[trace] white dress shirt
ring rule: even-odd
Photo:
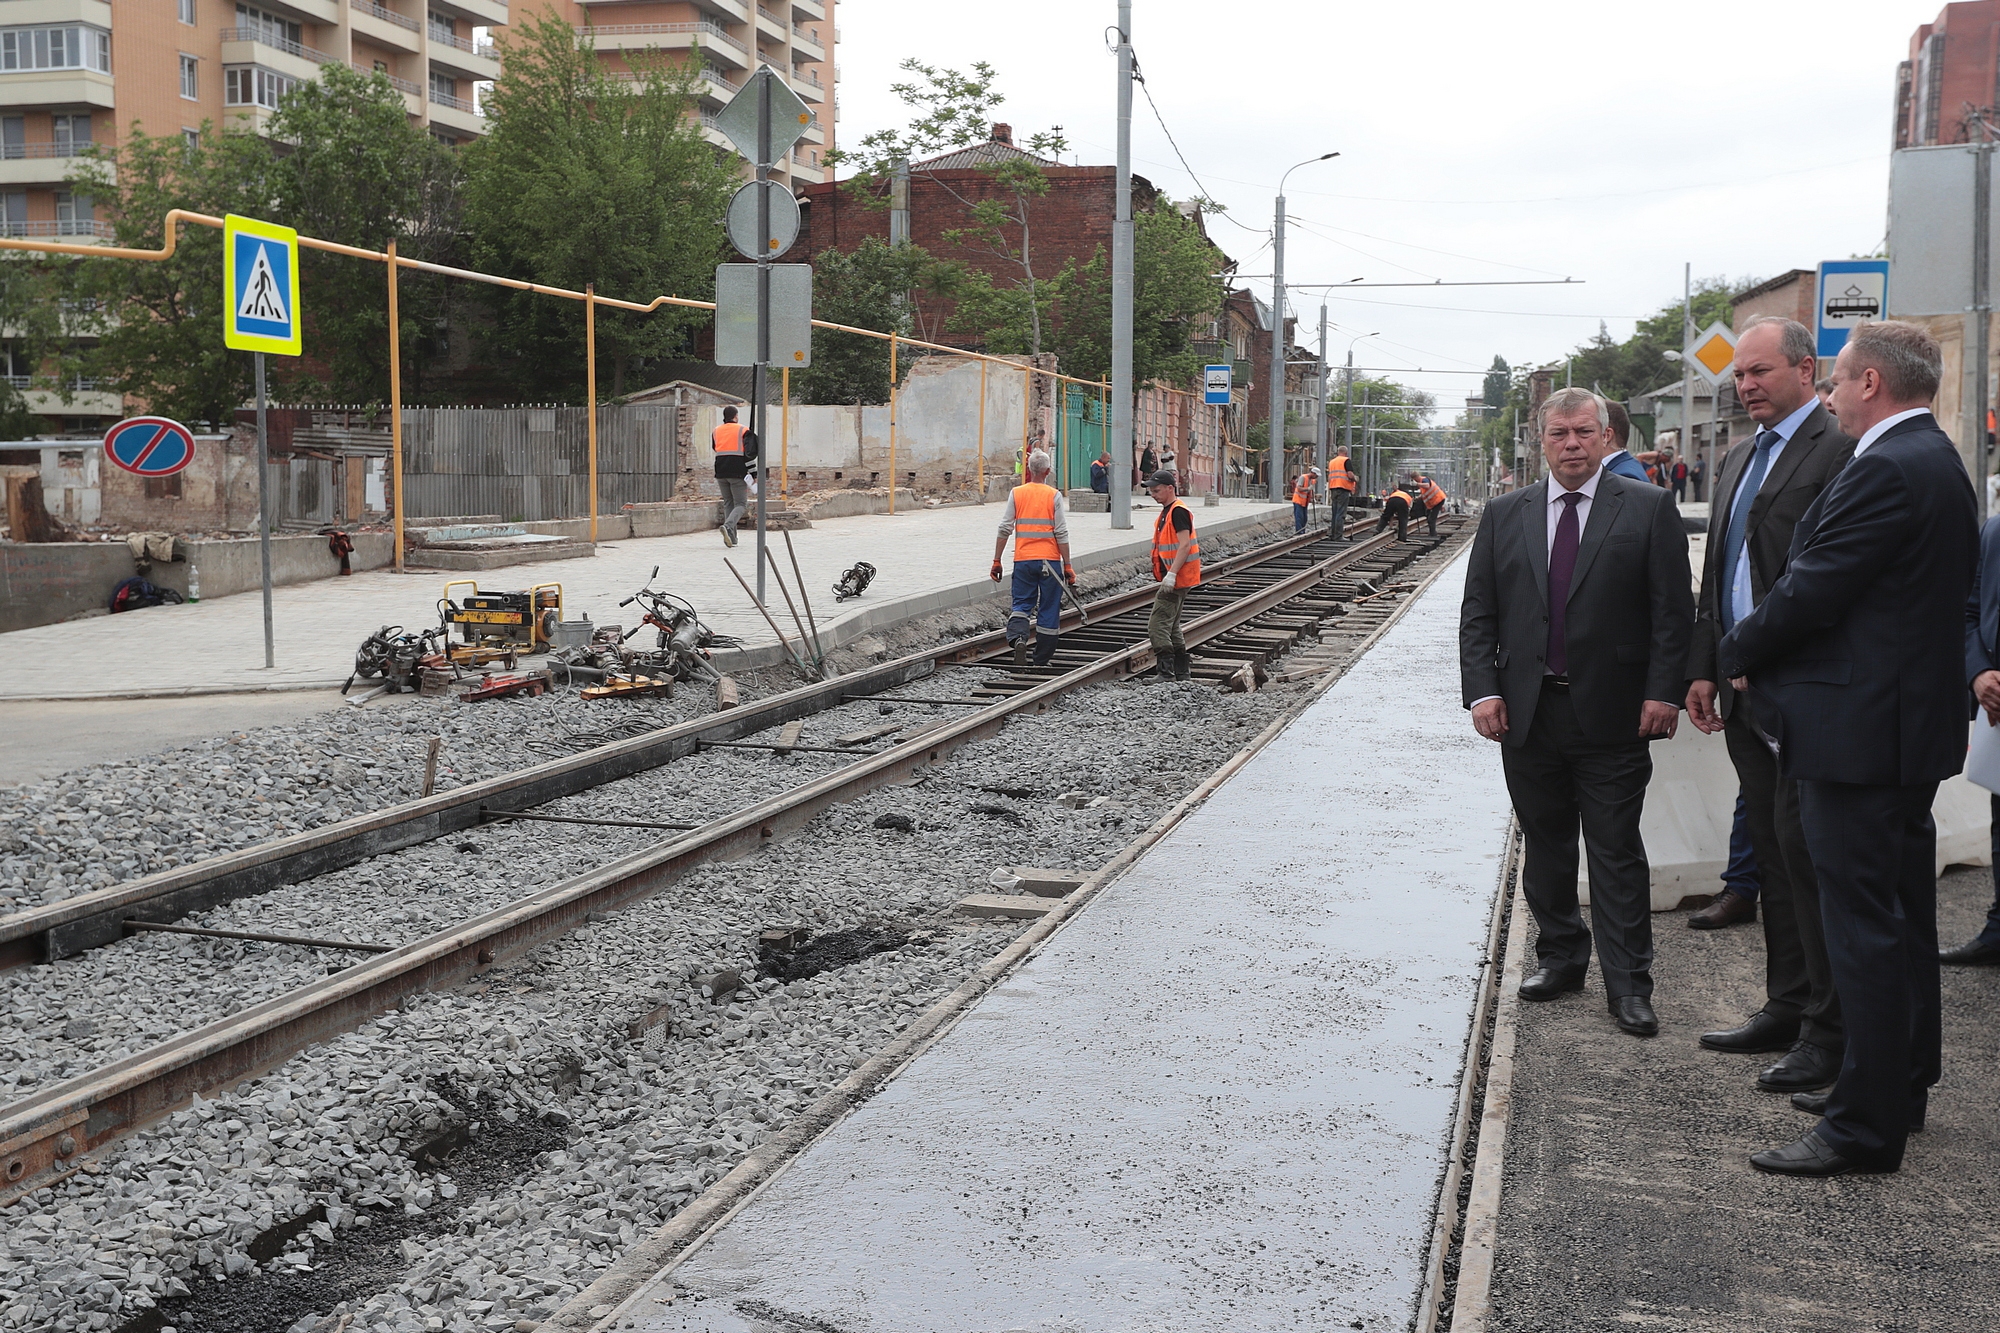
[[[1858,457],[1892,427],[1906,420],[1926,414],[1931,410],[1927,407],[1903,411],[1886,418],[1867,431],[1856,444],[1853,456]]]
[[[1551,555],[1563,509],[1562,497],[1572,494],[1552,478],[1548,481],[1545,499],[1547,552]],[[1583,497],[1575,506],[1579,540],[1586,527],[1595,492],[1604,473],[1601,468],[1594,471],[1575,491]],[[1469,707],[1475,707],[1484,702],[1502,697],[1495,695],[1475,699]]]
[[[1730,599],[1732,623],[1740,623],[1754,612],[1750,566],[1747,549],[1748,532],[1746,523],[1744,543],[1737,551],[1728,595]],[[1819,403],[1816,395],[1783,420],[1765,429],[1775,432],[1779,438],[1769,449],[1765,474],[1760,481],[1760,487],[1768,482],[1780,456],[1791,438]],[[1731,505],[1754,503],[1754,495],[1743,495],[1739,484],[1739,494],[1732,498]]]

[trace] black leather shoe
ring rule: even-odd
[[[1709,905],[1690,914],[1687,925],[1695,929],[1716,929],[1757,920],[1757,903],[1731,890],[1726,889],[1713,899]]]
[[[1633,995],[1613,998],[1609,1003],[1610,1011],[1619,1029],[1636,1036],[1647,1037],[1657,1035],[1659,1028],[1656,1016],[1648,998]]]
[[[1700,1046],[1712,1050],[1733,1053],[1759,1053],[1789,1050],[1799,1037],[1800,1025],[1797,1021],[1779,1020],[1760,1010],[1737,1028],[1705,1033],[1699,1038]]]
[[[1963,966],[1989,966],[2000,965],[2000,945],[1987,944],[1977,939],[1951,949],[1940,951],[1939,960],[1944,964]]]
[[[1837,1077],[1842,1061],[1842,1053],[1801,1040],[1795,1043],[1783,1058],[1759,1074],[1756,1085],[1764,1091],[1780,1094],[1817,1090],[1830,1087]]]
[[[1522,999],[1533,1001],[1551,1000],[1564,993],[1582,989],[1584,979],[1582,973],[1569,973],[1542,966],[1522,982],[1518,992]]]
[[[1791,1102],[1795,1109],[1814,1115],[1824,1116],[1830,1095],[1830,1091],[1792,1093]],[[1921,1109],[1912,1118],[1908,1128],[1909,1133],[1919,1133],[1925,1129],[1925,1113]]]
[[[1824,1177],[1856,1172],[1879,1172],[1894,1171],[1894,1167],[1871,1167],[1852,1161],[1836,1152],[1818,1136],[1815,1129],[1790,1145],[1753,1154],[1750,1159],[1752,1166],[1759,1170],[1770,1173],[1812,1177]]]

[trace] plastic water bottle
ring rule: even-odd
[[[200,602],[200,588],[198,567],[190,564],[187,602],[191,604]]]

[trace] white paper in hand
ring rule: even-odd
[[[1965,773],[1969,781],[1991,792],[2000,794],[2000,728],[1989,723],[1984,709],[1979,709],[1971,724],[1971,736]]]

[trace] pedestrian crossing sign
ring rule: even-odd
[[[231,349],[299,356],[302,352],[297,234],[295,230],[231,214],[225,218],[224,238],[225,302],[225,345]]]

